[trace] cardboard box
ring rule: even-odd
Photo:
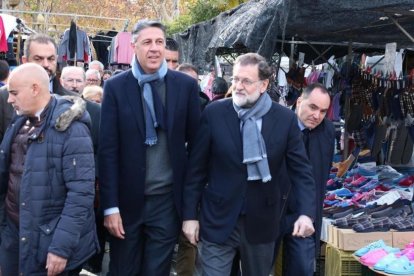
[[[333,221],[334,220],[323,217],[322,220],[321,228],[320,239],[325,242],[329,242],[329,227],[332,223]]]
[[[411,242],[414,241],[414,232],[392,232],[393,240],[393,247],[396,247],[401,249],[405,248],[406,245]]]
[[[359,249],[375,241],[382,239],[387,245],[391,246],[393,243],[393,232],[376,232],[360,233],[356,232],[351,229],[341,229],[337,228],[336,235],[334,239],[336,238],[335,243],[339,249],[347,251],[354,251]]]
[[[333,244],[331,245],[335,245],[334,242],[334,232],[336,231],[336,227],[332,225],[329,225],[328,228],[328,243]]]

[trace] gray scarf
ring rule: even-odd
[[[239,118],[241,121],[241,128],[243,143],[243,163],[247,164],[248,180],[262,180],[262,182],[267,182],[271,180],[271,176],[268,163],[265,143],[262,135],[256,123],[256,121],[264,116],[271,109],[272,101],[267,92],[264,92],[259,98],[255,105],[250,108],[241,108],[233,103],[234,108],[237,113]]]
[[[147,74],[141,73],[140,66],[135,56],[134,56],[131,63],[131,67],[133,75],[137,80],[140,87],[141,87],[145,104],[146,105],[145,112],[146,138],[145,144],[151,146],[157,144],[157,136],[156,129],[160,124],[163,118],[157,118],[156,113],[156,108],[154,108],[154,103],[153,92],[151,87],[150,82],[164,78],[167,73],[168,68],[165,59],[158,71],[152,74]]]

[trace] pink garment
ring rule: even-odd
[[[212,72],[211,74],[210,72],[209,77],[206,87],[205,87],[203,92],[208,96],[210,100],[212,100],[214,95],[213,96],[212,90],[212,86],[215,76]]]
[[[320,71],[316,70],[315,70],[311,72],[309,76],[308,76],[306,80],[308,85],[310,85],[310,84],[318,82],[319,74],[320,76]]]
[[[7,52],[8,50],[7,39],[6,35],[3,20],[1,16],[0,18],[0,52]]]
[[[114,55],[115,59],[113,60],[117,63],[122,64],[130,64],[132,60],[134,52],[133,53],[133,49],[131,46],[131,33],[129,32],[119,32],[115,38],[115,48]]]

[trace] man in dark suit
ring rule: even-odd
[[[288,204],[287,213],[284,221],[285,235],[283,242],[283,275],[287,276],[306,275],[312,276],[314,272],[315,256],[319,253],[320,233],[322,218],[323,201],[326,190],[326,183],[328,178],[334,151],[335,133],[333,125],[329,120],[325,118],[327,112],[330,104],[330,95],[324,86],[318,83],[314,83],[306,87],[297,101],[297,106],[296,113],[298,117],[298,124],[303,133],[303,139],[308,156],[311,162],[316,191],[315,195],[316,209],[316,213],[314,220],[315,234],[304,239],[292,236],[290,233],[294,222],[299,215],[297,206],[301,198],[297,197],[295,187],[288,200]]]
[[[269,276],[274,258],[275,242],[280,233],[280,223],[283,216],[285,202],[290,189],[289,183],[298,190],[296,196],[301,199],[298,205],[300,215],[297,220],[292,234],[296,236],[307,237],[314,233],[312,219],[314,215],[314,184],[311,173],[311,167],[307,159],[296,117],[292,111],[273,102],[266,92],[271,74],[271,69],[263,57],[257,54],[251,53],[237,57],[233,69],[232,82],[233,86],[232,99],[226,99],[208,105],[203,113],[200,126],[190,158],[190,164],[183,196],[183,231],[189,240],[194,244],[198,243],[200,230],[202,245],[201,254],[203,275],[229,275],[236,250],[240,252],[243,275]],[[290,181],[281,183],[282,175],[289,175]]]
[[[195,80],[180,72],[169,70],[164,57],[165,51],[165,27],[157,21],[140,20],[135,26],[132,32],[132,44],[135,54],[130,69],[111,78],[105,83],[102,107],[102,121],[99,159],[101,188],[101,201],[104,211],[104,222],[111,235],[110,240],[110,275],[169,275],[172,253],[180,231],[180,215],[182,196],[182,190],[187,164],[187,153],[190,149],[199,123],[200,113],[197,84]]]

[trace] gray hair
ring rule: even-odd
[[[270,79],[272,75],[272,70],[271,68],[264,57],[256,53],[249,53],[241,55],[240,56],[236,58],[234,65],[238,64],[242,66],[251,65],[258,65],[258,71],[259,79],[262,80]]]
[[[153,27],[161,29],[163,32],[165,38],[166,36],[166,29],[164,25],[160,22],[155,20],[143,19],[141,20],[139,20],[135,25],[131,33],[132,34],[132,38],[131,39],[132,43],[135,43],[138,37],[140,32],[144,29],[151,27]]]
[[[91,61],[89,65],[89,68],[93,65],[97,64],[101,70],[104,70],[104,66],[103,63],[99,62],[101,61],[95,60],[93,61]]]
[[[97,77],[100,81],[101,77],[99,71],[95,69],[88,69],[86,72],[86,77],[89,77],[87,76],[93,75],[97,76]]]
[[[27,58],[29,58],[30,54],[30,47],[32,42],[35,42],[41,44],[47,44],[51,43],[54,47],[57,55],[57,45],[53,38],[47,35],[48,34],[36,33],[38,34],[33,34],[28,37],[25,41],[24,46],[24,56]]]
[[[82,72],[83,80],[87,79],[86,78],[86,75],[84,69],[81,67],[71,66],[67,66],[62,69],[61,76],[62,79],[65,79],[65,75],[69,73],[70,72],[77,71],[75,70],[80,71]]]

